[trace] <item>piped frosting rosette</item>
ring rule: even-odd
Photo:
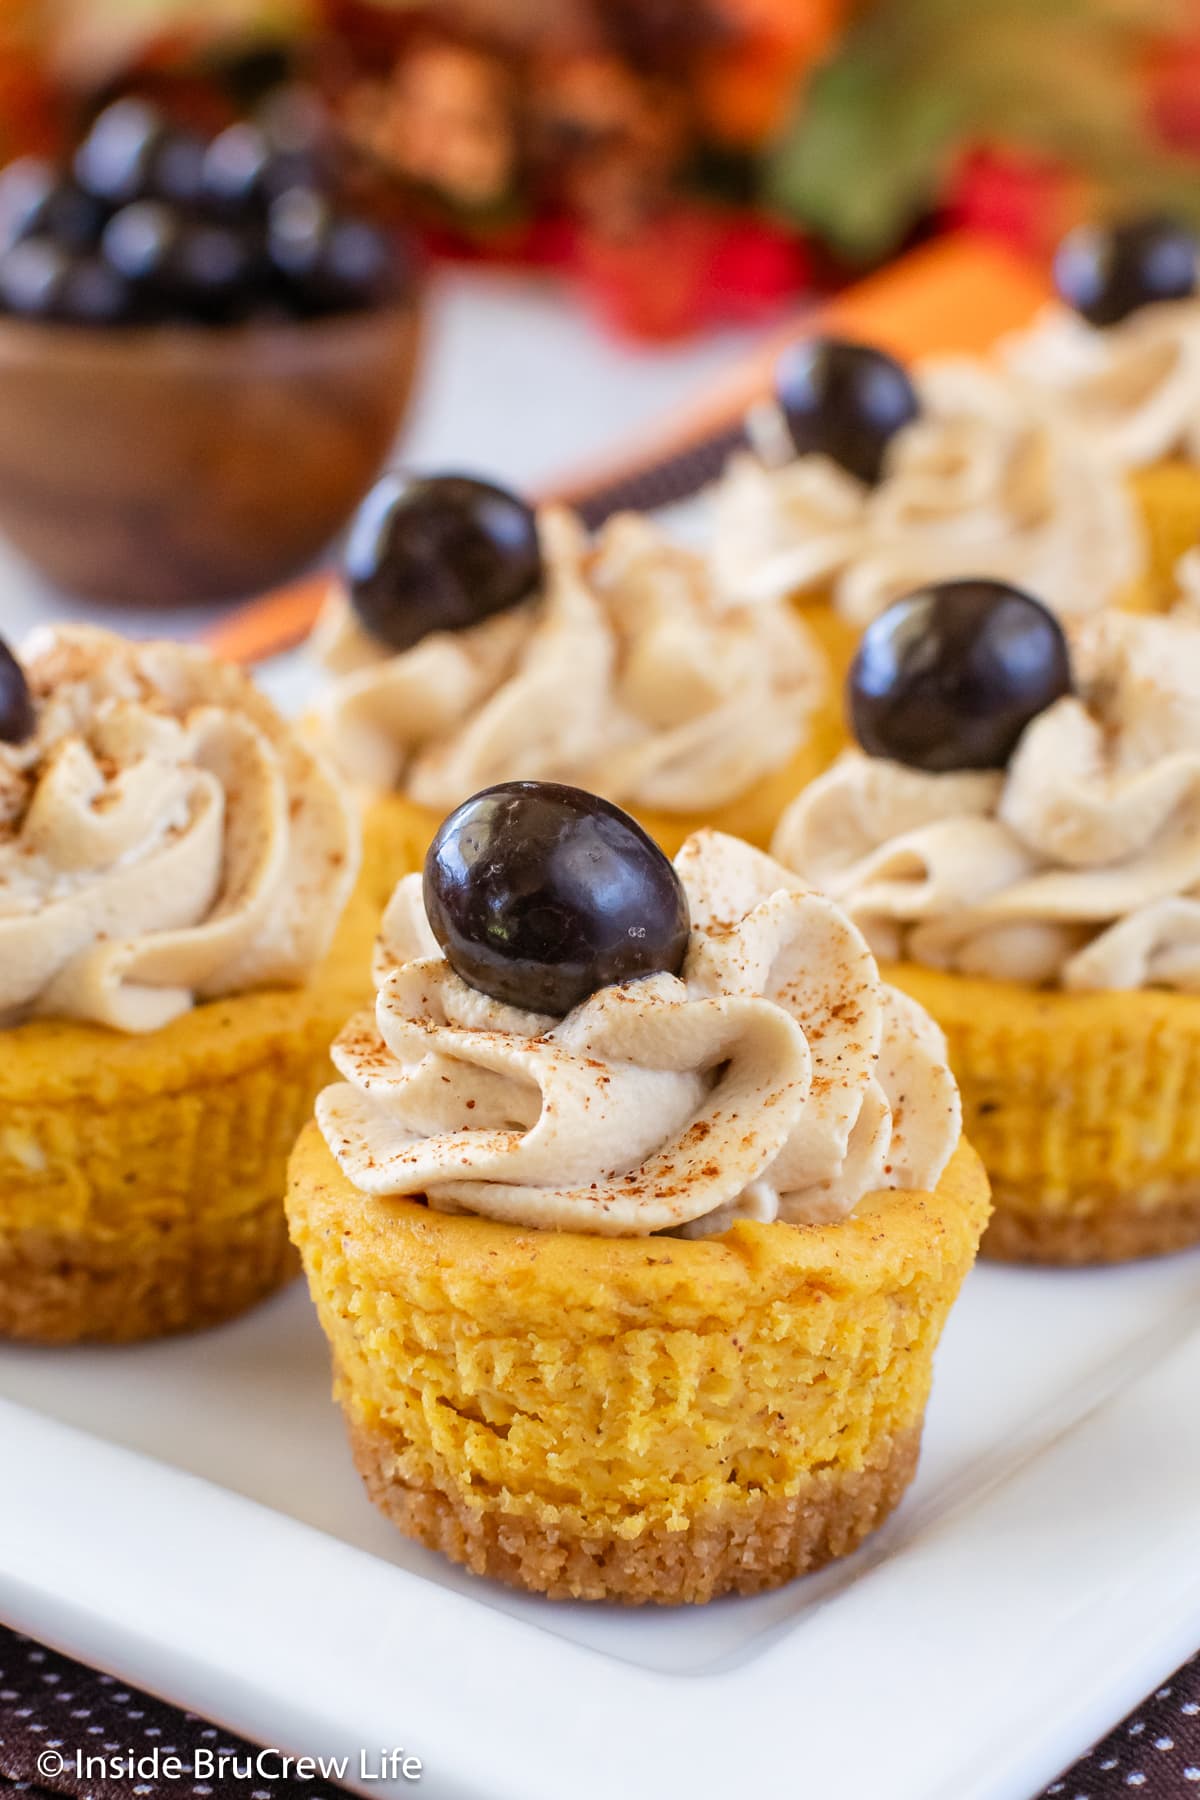
[[[879,954],[970,974],[1083,990],[1200,989],[1200,618],[1187,601],[1166,618],[1114,614],[1079,628],[1072,648],[1079,692],[1056,702],[1028,725],[1006,770],[931,774],[853,752],[801,795],[780,821],[773,848],[777,856],[840,900]]]
[[[1200,301],[1188,300],[1146,305],[1118,324],[1099,330],[1063,304],[1045,306],[1030,329],[1006,339],[999,352],[1004,367],[1038,400],[1084,434],[1097,453],[1113,466],[1127,471],[1177,454],[1195,461],[1200,455]]]
[[[509,1007],[466,985],[444,959],[425,918],[419,875],[401,881],[384,919],[376,962],[376,1008],[352,1021],[332,1051],[343,1082],[320,1095],[316,1117],[345,1176],[368,1195],[421,1195],[438,1210],[473,1212],[528,1227],[625,1236],[672,1230],[707,1236],[742,1218],[800,1223],[840,1218],[868,1192],[889,1188],[932,1190],[960,1135],[960,1108],[940,1033],[918,1006],[882,982],[864,939],[838,906],[741,841],[707,830],[689,838],[675,862],[691,907],[692,935],[680,978],[662,974],[600,990],[561,1020]]]
[[[127,1032],[153,1032],[204,999],[306,980],[326,950],[356,874],[357,839],[340,786],[241,672],[190,646],[164,643],[134,644],[97,629],[64,626],[31,639],[22,663],[37,713],[34,734],[20,744],[0,743],[0,1025],[34,1015],[93,1021]]]
[[[402,791],[419,804],[443,811],[490,783],[516,776],[572,782],[627,805],[674,813],[725,805],[789,759],[803,742],[827,678],[821,653],[804,627],[785,607],[733,608],[719,603],[702,559],[673,543],[645,520],[628,514],[612,521],[593,544],[571,513],[549,508],[539,519],[545,577],[541,592],[519,606],[461,631],[432,633],[410,650],[394,655],[361,630],[345,597],[335,593],[318,628],[314,651],[333,680],[318,708],[318,727],[331,753],[351,780],[375,791]]]
[[[1132,502],[1114,468],[1092,449],[1084,435],[1018,393],[1012,383],[967,358],[923,363],[914,378],[922,413],[889,444],[882,481],[871,489],[822,455],[795,456],[775,405],[762,407],[751,424],[758,452],[735,455],[714,493],[713,565],[720,592],[742,603],[825,592],[848,622],[864,627],[897,597],[919,586],[957,576],[992,576],[1034,591],[1065,618],[1090,613],[1112,602],[1137,575],[1141,558],[1140,529]]]

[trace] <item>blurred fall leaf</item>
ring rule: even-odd
[[[1157,143],[1149,124],[1142,72],[1148,55],[1166,40],[1194,29],[1198,11],[1191,0],[936,0],[877,0],[861,10],[831,59],[816,71],[768,160],[765,182],[767,197],[786,217],[809,226],[853,260],[873,260],[888,253],[935,200],[963,146],[995,143],[1063,161],[1094,181],[1103,199],[1116,208],[1153,204],[1200,218],[1200,192],[1196,164]]]

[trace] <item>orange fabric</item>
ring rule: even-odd
[[[248,664],[263,661],[302,642],[314,623],[329,585],[329,571],[324,571],[267,594],[236,610],[206,633],[206,643],[218,654],[234,661]]]
[[[574,472],[539,497],[577,501],[598,486],[670,457],[726,427],[769,388],[775,359],[786,344],[817,328],[874,342],[908,360],[935,351],[984,351],[1002,334],[1027,322],[1048,293],[1045,274],[993,241],[958,236],[941,239],[903,258],[770,336],[694,406],[673,416],[664,427],[614,459]],[[309,631],[321,604],[328,576],[320,575],[271,594],[235,612],[207,635],[216,652],[240,661],[258,661],[298,644]]]

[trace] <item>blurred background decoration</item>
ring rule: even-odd
[[[0,157],[71,140],[103,101],[124,90],[160,93],[211,123],[250,104],[273,81],[297,74],[319,82],[345,134],[384,186],[396,219],[418,229],[434,255],[512,260],[562,271],[612,328],[642,338],[667,338],[713,323],[767,315],[811,288],[827,288],[935,230],[962,224],[999,234],[1044,255],[1069,222],[1089,211],[1151,205],[1200,219],[1200,0],[554,0],[11,0],[0,8]]]

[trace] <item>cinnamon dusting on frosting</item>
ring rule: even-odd
[[[861,935],[834,904],[738,840],[705,830],[687,841],[675,863],[689,898],[694,931],[681,977],[662,975],[599,991],[560,1021],[505,1006],[466,986],[442,958],[424,917],[419,876],[401,882],[384,919],[376,970],[377,1006],[351,1023],[332,1052],[344,1081],[319,1097],[317,1121],[344,1174],[366,1193],[423,1195],[439,1210],[463,1209],[528,1226],[634,1236],[668,1229],[710,1234],[743,1217],[799,1223],[842,1217],[867,1193],[890,1185],[932,1190],[960,1134],[959,1102],[938,1030],[916,1005],[883,984]],[[903,1142],[894,1124],[904,1095],[911,1096]]]
[[[1141,545],[1136,510],[1117,472],[1082,433],[983,362],[948,357],[925,362],[914,373],[922,415],[895,435],[880,484],[871,490],[821,455],[793,455],[772,407],[759,412],[759,453],[735,456],[715,490],[713,560],[718,588],[730,598],[745,602],[827,592],[838,611],[854,625],[865,625],[897,597],[927,583],[962,576],[989,576],[1030,589],[1064,617],[1085,616],[1112,602],[1140,571]]]
[[[564,780],[625,804],[679,813],[721,806],[788,761],[803,742],[825,682],[824,658],[802,623],[787,607],[724,607],[715,595],[703,559],[673,543],[646,520],[630,515],[613,519],[591,545],[575,517],[552,508],[539,517],[546,579],[541,593],[522,605],[460,632],[431,634],[407,652],[393,655],[362,632],[344,595],[334,592],[315,636],[315,653],[333,680],[318,708],[317,729],[348,777],[371,790],[401,790],[419,804],[444,811],[487,785],[511,778]]]
[[[22,658],[36,710],[36,732],[22,744],[0,743],[0,1025],[36,1015],[88,1020],[133,1033],[158,1029],[202,999],[306,979],[326,950],[356,874],[358,843],[338,784],[242,673],[197,648],[167,643],[132,644],[99,629],[64,627],[34,635]]]
[[[778,857],[840,900],[879,954],[977,975],[1090,990],[1149,987],[1200,990],[1200,613],[1185,586],[1197,571],[1184,568],[1185,597],[1170,616],[1112,615],[1079,626],[1072,645],[1079,694],[1060,700],[1028,726],[1006,771],[929,774],[852,751],[813,784],[781,818],[773,848]]]

